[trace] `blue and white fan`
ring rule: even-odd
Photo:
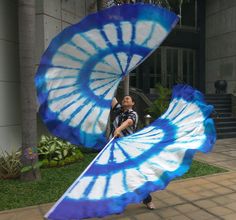
[[[151,192],[158,190],[164,189],[171,180],[184,174],[189,169],[194,153],[198,150],[206,153],[210,151],[216,140],[216,134],[213,121],[210,117],[213,107],[206,104],[202,94],[198,91],[187,85],[178,85],[173,89],[172,100],[168,109],[162,116],[149,126],[131,135],[124,137],[115,139],[110,141],[83,173],[71,186],[46,215],[46,218],[53,220],[59,220],[80,219],[96,217],[101,217],[112,214],[123,212],[124,208],[130,203],[140,203]]]
[[[69,141],[75,144],[93,148],[102,148],[106,142],[105,133],[111,106],[111,102],[118,85],[122,78],[138,65],[158,47],[178,21],[178,17],[173,13],[169,11],[151,4],[123,4],[125,5],[115,6],[94,14],[87,16],[80,22],[67,28],[54,38],[43,55],[36,76],[35,80],[40,107],[39,111],[50,132],[57,136]]]

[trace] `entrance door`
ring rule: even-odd
[[[142,64],[137,68],[130,73],[130,85],[137,88],[141,89],[147,93],[155,93],[155,84],[160,83],[165,87],[172,88],[174,84],[181,83],[186,83],[195,86],[195,71],[196,67],[195,62],[196,64],[195,50],[183,48],[171,47],[160,47]]]
[[[196,69],[195,60],[195,52],[194,50],[184,49],[182,51],[182,73],[181,77],[183,81],[183,82],[187,82],[189,84],[194,86],[195,84],[195,67]]]
[[[180,73],[180,71],[178,70],[180,62],[180,57],[178,53],[179,51],[179,49],[175,48],[164,47],[162,51],[163,51],[164,60],[163,61],[163,79],[164,77],[163,83],[166,87],[171,88],[175,83],[179,81]]]
[[[195,51],[191,49],[180,48],[172,47],[161,47],[155,52],[153,61],[154,63],[155,69],[149,77],[150,81],[150,94],[155,87],[155,83],[161,83],[164,87],[172,88],[174,84],[181,83],[185,83],[189,84],[193,86],[195,85]]]

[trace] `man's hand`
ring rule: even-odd
[[[120,137],[121,135],[121,130],[118,128],[116,128],[114,132],[114,137]]]
[[[114,97],[112,101],[112,110],[118,102],[116,98]]]

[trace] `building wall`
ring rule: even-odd
[[[17,0],[0,0],[0,148],[10,151],[20,146],[21,144],[21,131],[20,108],[20,85],[19,68],[18,45],[17,17]]]
[[[21,112],[20,101],[20,82],[19,67],[18,44],[18,15],[17,0],[0,0],[0,148],[9,152],[20,147],[21,145],[21,120],[20,116]],[[35,58],[36,70],[43,52],[45,50],[52,39],[67,26],[78,22],[87,14],[96,11],[96,0],[36,0],[36,29]],[[44,133],[45,128],[39,119],[38,134]]]
[[[70,25],[78,22],[87,14],[96,11],[96,0],[36,0],[36,52],[35,63],[39,65],[41,54],[42,56],[43,52],[48,46],[51,40],[65,28]]]
[[[72,24],[77,23],[86,15],[90,13],[95,12],[97,8],[96,0],[36,0],[36,54],[35,56],[36,70],[40,62],[40,59],[44,51],[48,46],[52,39],[64,29]],[[38,138],[39,140],[42,134],[50,134],[47,130],[40,117],[38,117]]]
[[[214,82],[217,80],[222,79],[227,80],[228,86],[227,93],[233,93],[236,89],[236,0],[207,0],[206,3],[206,93],[215,93]]]

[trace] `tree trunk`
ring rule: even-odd
[[[20,71],[21,91],[21,109],[22,131],[22,157],[21,159],[23,166],[30,166],[38,161],[37,153],[34,159],[30,159],[27,154],[27,149],[32,149],[32,147],[36,147],[37,141],[37,115],[36,94],[34,84],[35,62],[34,58],[35,38],[35,0],[18,0],[18,14],[19,48]],[[27,172],[21,174],[21,180],[33,180],[40,179],[40,173],[38,169],[34,170],[33,169]]]
[[[130,78],[129,75],[126,75],[124,79],[123,85],[124,87],[124,96],[129,95],[129,87],[130,89],[129,83],[130,79],[129,81]]]
[[[101,10],[106,7],[104,5],[106,1],[104,3],[104,0],[97,0],[97,9],[100,10]]]

